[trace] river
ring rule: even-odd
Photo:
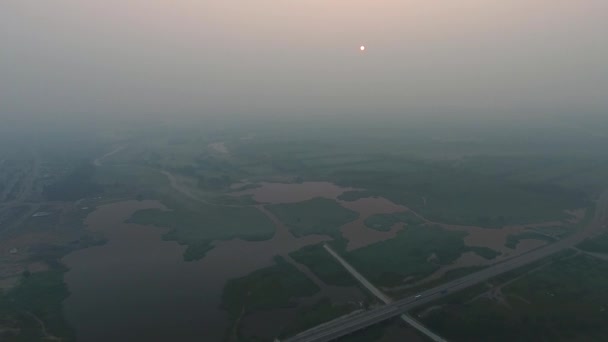
[[[257,269],[272,265],[272,258],[278,254],[284,255],[308,245],[325,241],[327,237],[315,236],[295,238],[281,226],[277,226],[277,233],[270,241],[250,242],[238,239],[217,242],[214,248],[200,261],[184,262],[182,256],[185,247],[171,241],[162,241],[161,236],[168,230],[161,228],[124,223],[135,211],[150,208],[164,208],[158,201],[127,201],[100,206],[86,218],[87,230],[105,235],[108,242],[104,245],[81,250],[64,257],[62,261],[70,269],[64,277],[71,294],[63,304],[67,319],[76,332],[78,341],[200,341],[203,336],[205,341],[221,341],[227,326],[226,314],[219,309],[222,290],[227,280],[247,275]]]
[[[150,208],[165,209],[161,203],[154,201],[126,201],[100,206],[86,218],[87,229],[108,238],[107,244],[74,252],[62,259],[69,270],[64,277],[71,294],[64,303],[65,316],[75,330],[79,341],[202,341],[221,341],[226,331],[227,325],[226,313],[219,309],[222,291],[226,281],[246,275],[258,269],[272,265],[274,256],[281,255],[292,261],[287,254],[303,247],[329,240],[327,236],[308,236],[297,238],[262,205],[255,206],[274,222],[277,231],[271,240],[254,242],[237,239],[215,242],[214,247],[201,261],[183,262],[184,247],[172,241],[163,241],[162,236],[168,229],[124,223],[135,211]],[[361,214],[358,219],[339,228],[350,243],[348,249],[354,249],[393,237],[404,226],[397,226],[387,233],[366,228],[363,220],[373,214],[406,211],[410,209],[379,197],[361,199],[352,202],[337,201],[342,205]],[[243,191],[236,194],[251,194],[261,203],[294,203],[317,197],[336,199],[342,193],[351,189],[324,182],[309,182],[298,184],[262,183],[260,187]],[[247,331],[255,331],[258,336],[277,328],[277,324],[261,324],[260,321],[283,322],[294,314],[293,310],[276,310],[243,318],[243,328]],[[502,246],[507,233],[518,230],[511,227],[501,230],[449,225],[442,225],[446,229],[467,231],[470,235],[465,239],[467,243],[482,241],[487,244],[489,236],[496,239],[498,245]],[[322,288],[322,292],[310,300],[328,295],[337,302],[352,301],[362,297],[359,290],[326,286],[303,266],[295,264]],[[527,250],[536,246],[522,245]]]

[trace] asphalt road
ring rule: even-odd
[[[325,243],[324,248],[354,277],[369,291],[379,299],[386,304],[390,304],[394,302],[394,300],[385,294],[370,282],[329,246]],[[428,337],[430,340],[438,342],[445,342],[445,340],[418,322],[408,314],[404,313],[399,317],[407,323]]]
[[[462,290],[494,277],[550,256],[558,252],[576,245],[585,239],[600,233],[605,230],[607,221],[608,191],[604,191],[597,202],[595,215],[591,222],[585,227],[573,235],[541,248],[514,257],[496,264],[490,267],[419,293],[414,297],[408,297],[384,306],[331,321],[288,338],[283,342],[321,342],[330,341],[399,315],[421,305],[440,298],[456,291]]]

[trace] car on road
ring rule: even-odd
[[[416,300],[420,299],[421,297],[420,293],[419,295],[417,295],[413,298]]]

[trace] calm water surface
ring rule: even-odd
[[[222,290],[227,280],[247,275],[257,269],[272,265],[274,256],[283,255],[290,261],[288,254],[305,246],[329,240],[324,236],[308,236],[295,239],[278,220],[261,205],[256,206],[274,222],[277,230],[273,238],[267,241],[253,242],[238,239],[216,242],[215,247],[201,261],[183,262],[184,247],[170,241],[163,241],[161,237],[167,229],[123,223],[136,211],[149,208],[165,209],[156,201],[126,201],[102,206],[88,216],[86,222],[89,230],[104,235],[108,240],[107,244],[78,251],[67,256],[62,260],[70,269],[64,277],[72,295],[63,304],[67,319],[76,331],[79,341],[221,341],[227,328],[227,315],[219,309]],[[359,212],[360,218],[339,228],[349,242],[349,249],[355,249],[393,237],[402,227],[396,227],[390,232],[379,232],[365,227],[363,220],[374,214],[407,211],[406,207],[395,204],[383,198],[366,198],[351,202],[338,201],[345,207]],[[294,203],[317,197],[334,198],[351,189],[324,182],[308,182],[299,184],[261,183],[261,187],[235,194],[251,193],[261,203]],[[272,336],[280,322],[296,313],[292,310],[274,311],[245,316],[242,320],[242,328],[259,336]],[[467,231],[470,235],[464,239],[469,245],[504,246],[505,235],[520,230],[524,227],[507,227],[501,230],[493,230],[474,227],[442,225],[446,229]],[[328,296],[337,302],[352,301],[362,297],[359,290],[326,286],[302,265],[295,264],[323,289],[318,295],[305,301],[314,301],[323,296]],[[525,241],[515,250],[535,248],[538,244]],[[267,325],[261,322],[276,322]]]
[[[108,240],[108,244],[79,251],[66,256],[63,261],[71,269],[67,273],[65,279],[71,293],[64,305],[66,317],[75,330],[79,341],[221,341],[227,325],[225,312],[219,310],[222,288],[228,279],[244,276],[255,270],[272,264],[272,258],[278,254],[286,254],[307,245],[322,242],[326,237],[312,236],[296,239],[281,226],[277,226],[277,232],[272,240],[257,242],[234,240],[221,242],[200,261],[184,262],[182,258],[184,247],[174,242],[160,240],[166,229],[123,223],[135,211],[148,208],[163,208],[160,203],[152,201],[128,201],[101,206],[86,219],[89,230],[102,233]]]

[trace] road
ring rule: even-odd
[[[385,294],[377,288],[348,263],[337,253],[330,247],[325,244],[324,247],[350,274],[366,288],[375,296],[387,305],[393,302],[392,298],[391,298]]]
[[[418,298],[410,297],[373,309],[334,320],[300,333],[290,338],[284,340],[284,342],[326,342],[347,335],[375,324],[400,315],[414,308],[452,293],[472,286],[504,273],[550,256],[560,251],[573,247],[585,239],[596,235],[603,231],[607,221],[608,191],[604,191],[597,202],[595,216],[589,224],[573,235],[546,246],[501,262],[480,271],[435,287],[417,294]]]
[[[394,302],[394,300],[388,296],[370,282],[345,260],[329,246],[325,243],[324,247],[328,253],[330,253],[344,268],[370,292],[379,299],[386,304],[390,304]],[[430,330],[410,316],[404,313],[399,317],[404,321],[425,335],[431,340],[437,342],[445,342],[447,341]]]

